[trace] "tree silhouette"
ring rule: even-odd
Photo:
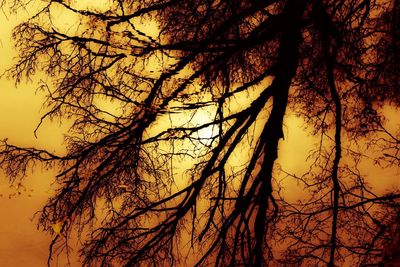
[[[395,169],[399,164],[400,134],[387,129],[382,108],[387,105],[400,106],[399,83],[400,9],[399,0],[326,0],[320,1],[290,0],[169,0],[111,1],[107,9],[79,8],[75,2],[66,0],[46,0],[33,16],[15,28],[13,34],[19,54],[17,63],[5,73],[18,83],[40,71],[50,78],[39,87],[48,94],[44,105],[47,111],[42,117],[34,134],[46,119],[71,119],[73,123],[65,140],[66,154],[58,155],[45,150],[17,147],[3,140],[0,155],[1,165],[12,181],[19,180],[38,162],[61,170],[55,179],[60,188],[42,210],[39,225],[45,230],[55,232],[50,248],[49,265],[60,249],[69,250],[68,239],[77,231],[85,242],[81,251],[85,266],[184,265],[187,259],[196,255],[196,266],[311,266],[337,266],[350,263],[354,266],[379,266],[385,259],[383,250],[390,241],[390,225],[398,220],[400,193],[394,189],[383,195],[376,195],[359,169],[359,164],[371,156],[376,164]],[[284,138],[282,127],[288,111],[301,117],[320,141],[319,146],[308,155],[312,163],[308,172],[300,177],[277,166],[279,140]],[[306,195],[298,202],[286,201],[278,180],[279,174],[295,180]],[[186,157],[194,157],[195,165],[186,172],[187,179],[178,184],[173,167]],[[75,16],[77,23],[70,27],[57,26],[55,14],[60,10]],[[169,127],[159,127],[161,119],[187,113],[189,123],[172,122]],[[3,1],[2,5],[15,10],[26,7],[31,1]],[[231,159],[237,153],[250,155],[239,168],[232,168]],[[202,110],[210,112],[210,120],[196,123],[189,120]],[[113,111],[104,108],[100,101],[113,102]],[[157,30],[145,26],[151,22],[157,25]],[[211,134],[200,134],[210,128]],[[246,99],[241,106],[238,99]]]

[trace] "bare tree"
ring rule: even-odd
[[[39,162],[61,170],[55,178],[60,187],[42,210],[39,225],[50,232],[57,221],[59,228],[50,246],[49,266],[57,248],[68,249],[68,240],[77,230],[85,242],[81,251],[85,266],[183,265],[188,256],[182,250],[185,242],[189,243],[188,253],[198,256],[196,266],[265,266],[271,264],[302,266],[335,266],[350,263],[360,266],[376,266],[384,262],[383,250],[390,237],[389,225],[398,219],[400,194],[395,190],[384,195],[376,195],[357,166],[370,155],[367,150],[377,149],[376,164],[398,164],[399,135],[387,130],[381,108],[388,103],[397,107],[400,103],[399,85],[400,7],[398,0],[346,0],[342,1],[268,0],[168,0],[112,1],[106,10],[77,7],[75,2],[66,0],[45,0],[35,15],[15,28],[13,35],[20,60],[4,74],[19,82],[41,70],[52,79],[39,87],[47,93],[46,110],[34,134],[46,119],[72,119],[73,123],[65,140],[67,152],[62,156],[39,149],[17,147],[3,140],[0,155],[0,163],[12,181],[22,179],[27,169]],[[279,140],[284,137],[282,127],[287,110],[300,116],[320,140],[318,148],[309,155],[314,160],[308,173],[299,176],[277,168]],[[165,129],[156,130],[161,119],[185,112],[193,117],[200,110],[210,110],[210,122],[173,124]],[[283,174],[299,182],[299,187],[309,193],[300,202],[289,203],[282,194],[277,177]],[[173,165],[183,157],[195,157],[195,164],[183,186],[177,186]],[[70,27],[58,27],[54,15],[58,9],[75,16],[77,23]],[[250,156],[240,168],[230,169],[230,158],[244,149]],[[14,10],[26,7],[31,1],[6,1],[2,3]],[[157,23],[157,34],[141,25],[148,22]],[[100,101],[112,101],[115,111],[103,108]],[[235,99],[245,96],[248,103],[239,106]],[[211,127],[214,131],[205,137],[199,133]],[[361,145],[367,138],[368,149]]]

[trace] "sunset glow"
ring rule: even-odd
[[[396,266],[400,261],[400,168],[400,56],[400,0],[315,1],[297,0],[260,1],[244,0],[170,0],[166,1],[66,0],[0,0],[0,165],[0,233],[0,266],[179,266]]]

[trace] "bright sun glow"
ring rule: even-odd
[[[215,120],[215,112],[210,108],[208,109],[201,109],[197,111],[196,112],[191,119],[190,123],[194,126],[201,126],[209,123]],[[216,137],[218,134],[218,126],[216,125],[211,125],[201,129],[197,132],[197,138],[198,136],[200,142],[205,145],[210,145],[212,140],[212,138]]]

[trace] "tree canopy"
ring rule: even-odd
[[[137,0],[109,0],[105,6],[80,6],[79,1],[61,0],[43,0],[33,7],[32,1],[2,0],[2,6],[16,12],[24,7],[37,11],[14,29],[13,36],[18,53],[18,62],[3,74],[19,83],[41,72],[49,78],[37,86],[46,93],[45,112],[35,130],[36,136],[44,120],[59,119],[73,121],[65,140],[66,153],[58,154],[42,149],[15,146],[4,139],[0,149],[0,164],[12,181],[20,181],[29,169],[40,162],[45,166],[60,170],[55,179],[60,188],[42,209],[39,226],[53,234],[48,265],[60,250],[68,250],[68,239],[78,233],[84,242],[81,253],[84,266],[182,266],[190,257],[195,258],[195,266],[338,266],[350,263],[354,266],[376,266],[397,257],[387,249],[396,240],[392,233],[400,216],[398,188],[383,194],[376,194],[359,167],[360,162],[369,161],[398,172],[400,141],[400,133],[387,128],[383,108],[387,106],[399,107],[400,61],[400,5],[398,0]],[[310,170],[302,175],[287,172],[276,164],[280,139],[284,138],[285,113],[299,116],[320,142],[309,154]],[[287,201],[277,177],[283,175],[294,181],[305,194],[298,202]],[[193,166],[177,177],[176,170],[185,158],[193,158]],[[243,158],[239,166],[233,167],[232,158],[237,155]],[[57,17],[68,13],[68,23]],[[209,117],[194,118],[205,111]]]

